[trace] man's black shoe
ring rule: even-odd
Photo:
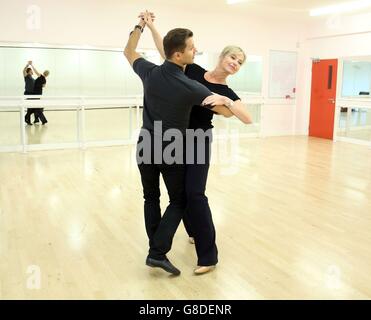
[[[174,275],[180,275],[180,270],[175,267],[168,259],[160,260],[153,259],[149,257],[147,257],[146,261],[146,265],[152,267],[157,267],[161,268],[166,271]]]

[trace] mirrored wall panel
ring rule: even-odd
[[[371,56],[368,61],[364,61],[350,60],[345,59],[343,63],[342,91],[341,94],[342,97],[354,97],[365,96],[370,95],[371,87]]]
[[[132,131],[136,126],[136,108],[122,107],[124,108],[106,108],[102,109],[98,108],[85,109],[86,129],[86,141],[124,140],[126,139],[130,139]]]
[[[245,62],[241,67],[239,71],[234,75],[228,77],[227,80],[228,86],[235,91],[245,92],[245,93],[253,95],[261,95],[262,86],[263,61],[261,56],[252,55],[248,55]],[[218,65],[220,53],[208,53],[204,52],[196,55],[195,62],[203,67],[207,70],[212,70]]]
[[[77,110],[62,109],[44,108],[44,114],[50,124],[44,125],[40,124],[35,124],[31,126],[25,126],[26,133],[27,145],[53,144],[62,143],[70,143],[77,142],[78,138],[77,131]],[[30,119],[33,123],[33,114]]]
[[[20,124],[20,112],[14,109],[10,109],[2,108],[0,111],[0,146],[7,146],[18,145],[21,143]]]
[[[371,108],[352,108],[341,108],[338,125],[337,132],[337,137],[343,137],[365,141],[371,141]]]
[[[24,88],[23,68],[29,60],[33,61],[35,68],[41,73],[46,70],[50,71],[43,94],[47,96],[126,96],[142,94],[142,85],[140,79],[134,72],[123,55],[122,50],[45,48],[7,47],[0,47],[0,96],[18,96],[23,94]],[[238,73],[228,78],[228,83],[233,90],[260,95],[262,85],[262,57],[250,55]],[[219,59],[219,54],[203,52],[197,55],[195,61],[208,70],[215,68]],[[149,60],[157,64],[162,64],[162,59],[156,50],[146,50],[143,54]]]

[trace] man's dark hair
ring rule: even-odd
[[[27,68],[26,71],[27,75],[32,69],[31,68]]]
[[[184,52],[184,51],[186,47],[186,40],[191,37],[193,37],[193,33],[191,30],[182,28],[175,28],[177,29],[170,30],[164,38],[163,40],[163,44],[165,55],[167,59],[170,59],[172,55],[176,52]]]

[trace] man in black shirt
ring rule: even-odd
[[[25,88],[24,95],[33,95],[34,87],[35,80],[34,80],[33,76],[32,61],[28,61],[26,65],[23,70],[23,74],[25,83]],[[28,108],[25,117],[25,121],[28,125],[32,125],[30,117],[35,112],[35,108]]]
[[[190,113],[193,105],[202,105],[204,100],[212,95],[211,91],[201,84],[188,78],[183,71],[185,65],[193,63],[196,51],[193,40],[193,34],[190,30],[177,28],[168,32],[164,39],[164,48],[167,60],[159,66],[144,59],[135,51],[141,34],[144,28],[147,17],[139,22],[131,33],[124,52],[127,59],[143,82],[144,95],[143,116],[143,124],[137,148],[137,159],[140,152],[149,152],[151,156],[150,163],[138,163],[143,187],[144,199],[144,211],[146,228],[150,248],[146,263],[149,267],[159,267],[175,275],[179,275],[180,271],[170,263],[165,254],[171,249],[172,239],[183,216],[186,203],[184,176],[185,168],[183,163],[168,164],[166,160],[161,158],[160,163],[156,158],[157,152],[163,153],[165,159],[166,147],[170,144],[164,137],[167,131],[176,129],[184,135],[188,126]],[[162,217],[160,206],[160,174],[163,178],[169,195],[170,203]],[[156,145],[156,140],[159,136],[162,141],[161,145]],[[149,135],[151,139],[148,145],[145,140]],[[143,141],[144,149],[140,148]]]
[[[25,83],[25,88],[24,95],[29,95],[33,94],[34,87],[34,83],[35,81],[33,77],[32,62],[33,61],[28,61],[28,62],[24,68],[23,70],[23,74]]]

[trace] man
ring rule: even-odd
[[[144,211],[146,228],[150,248],[146,263],[149,267],[159,267],[172,274],[179,275],[180,271],[167,259],[166,254],[171,248],[173,236],[183,216],[186,203],[184,176],[185,168],[182,163],[167,164],[162,158],[160,164],[155,160],[157,151],[164,153],[169,142],[165,141],[163,131],[170,129],[177,129],[184,135],[188,126],[190,113],[193,105],[201,105],[208,96],[208,102],[218,105],[218,97],[213,95],[206,87],[195,81],[188,78],[183,71],[185,65],[193,63],[196,50],[193,39],[193,34],[191,30],[178,28],[168,32],[163,41],[166,58],[165,62],[159,66],[147,61],[136,52],[137,44],[145,26],[145,21],[151,18],[148,11],[130,34],[129,39],[124,52],[125,56],[143,82],[144,94],[143,117],[143,125],[137,148],[137,156],[140,151],[141,138],[146,139],[145,132],[150,133],[150,144],[145,143],[144,152],[149,150],[151,155],[150,163],[138,163],[144,194]],[[168,192],[170,203],[161,218],[160,199],[160,175],[162,175]],[[159,136],[163,143],[157,147],[155,142]],[[161,121],[162,126],[159,130],[156,126],[157,121]]]
[[[32,61],[28,61],[26,65],[23,70],[23,74],[25,83],[25,88],[24,95],[33,95],[35,81],[33,77]],[[30,118],[33,112],[34,113],[35,112],[35,108],[28,108],[25,117],[25,121],[28,125],[32,125]]]

